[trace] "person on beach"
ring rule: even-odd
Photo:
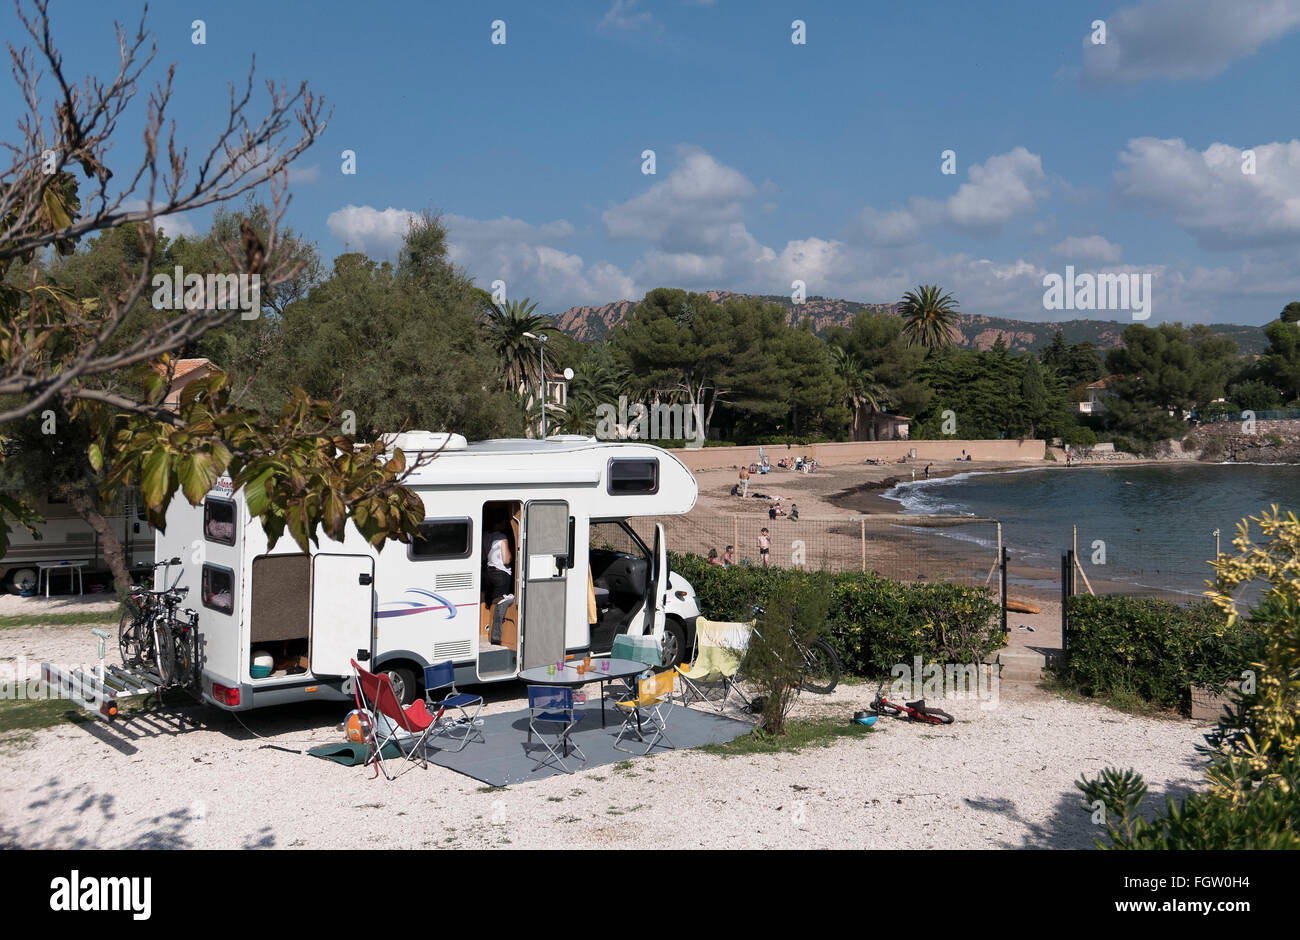
[[[739,473],[739,485],[741,489],[740,495],[746,498],[750,477],[749,467],[741,465]]]
[[[761,560],[762,567],[770,567],[770,548],[771,542],[768,529],[763,527],[757,540],[757,545]]]
[[[716,549],[711,547],[708,553],[708,563],[713,566],[726,567],[726,563],[720,558]]]
[[[789,516],[790,520],[797,521],[799,517],[798,509],[796,504],[792,502]]]
[[[728,568],[735,564],[732,545],[726,545],[722,558],[723,567]]]
[[[924,469],[924,478],[928,479],[930,475],[931,464],[927,463]]]

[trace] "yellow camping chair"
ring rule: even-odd
[[[624,720],[613,746],[617,749],[630,753],[638,753],[629,748],[619,746],[619,742],[627,735],[633,735],[646,746],[641,755],[648,754],[662,739],[669,747],[676,748],[666,734],[667,719],[672,706],[671,700],[674,689],[674,673],[671,669],[639,679],[637,698],[614,702],[615,706],[624,713]],[[649,732],[651,736],[648,742],[645,734]]]
[[[696,622],[695,643],[695,655],[689,666],[674,668],[682,680],[684,704],[688,694],[713,706],[721,712],[725,707],[728,696],[733,692],[749,707],[750,701],[739,686],[738,675],[753,623],[711,621],[701,616]],[[721,698],[715,703],[702,686],[716,686],[722,689]]]

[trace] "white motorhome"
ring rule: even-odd
[[[94,529],[80,517],[68,502],[51,498],[38,503],[33,507],[43,520],[37,526],[40,538],[35,538],[20,526],[12,526],[8,549],[0,560],[0,589],[16,592],[35,587],[40,565],[74,561],[85,562],[84,575],[90,575],[109,571],[100,540]],[[154,560],[155,532],[139,509],[139,493],[128,489],[105,518],[123,546],[129,568],[147,568]],[[64,577],[55,583],[54,589],[65,590],[70,582]]]
[[[404,701],[418,695],[424,666],[451,659],[458,684],[500,681],[576,652],[606,653],[618,633],[658,635],[667,659],[679,660],[689,648],[699,611],[692,588],[681,576],[669,572],[661,525],[648,547],[626,521],[630,518],[687,513],[697,501],[697,483],[688,468],[669,452],[643,443],[606,443],[579,437],[467,442],[461,435],[409,432],[391,441],[413,460],[434,451],[437,457],[414,470],[405,482],[423,499],[426,518],[412,544],[390,542],[375,551],[349,522],[343,543],[324,538],[306,554],[286,535],[270,550],[266,534],[227,480],[221,480],[197,507],[177,496],[155,545],[158,558],[182,558],[181,585],[189,588],[188,604],[199,612],[203,699],[231,710],[316,698],[347,698],[351,658],[389,674]],[[514,597],[499,605],[503,616],[487,603],[485,567],[490,535],[506,536]],[[270,675],[254,679],[254,655],[274,668]]]

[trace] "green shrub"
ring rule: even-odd
[[[1262,649],[1259,633],[1248,627],[1227,627],[1227,616],[1210,602],[1201,602],[1185,607],[1169,601],[1120,595],[1079,595],[1068,602],[1067,659],[1055,672],[1062,683],[1084,694],[1103,698],[1136,696],[1151,705],[1165,709],[1184,708],[1189,704],[1189,685],[1205,685],[1218,692],[1237,677]]]
[[[672,556],[671,568],[693,584],[703,615],[713,620],[744,621],[751,619],[753,605],[769,606],[773,597],[793,595],[807,587],[826,595],[830,637],[848,674],[876,677],[887,675],[895,664],[910,664],[917,655],[925,661],[976,663],[1006,644],[997,601],[988,589],[941,582],[905,583],[854,573],[804,572],[754,566],[716,567],[696,555]]]
[[[1063,435],[1063,442],[1073,448],[1084,449],[1092,448],[1097,442],[1097,437],[1094,431],[1090,428],[1076,425],[1067,429]]]
[[[1239,525],[1233,545],[1238,554],[1221,554],[1213,563],[1217,574],[1211,601],[1225,616],[1225,636],[1241,623],[1235,596],[1242,585],[1265,581],[1269,586],[1249,615],[1249,628],[1257,634],[1256,657],[1249,663],[1251,680],[1233,695],[1233,707],[1207,738],[1209,792],[1191,794],[1179,804],[1168,798],[1150,822],[1140,815],[1146,786],[1140,774],[1108,768],[1097,778],[1076,781],[1092,813],[1102,815],[1110,845],[1098,840],[1099,847],[1147,849],[1300,849],[1300,681],[1300,526],[1295,513],[1281,514],[1276,507]],[[1251,542],[1249,528],[1253,520],[1269,540],[1261,546]]]
[[[781,591],[771,597],[763,614],[758,617],[757,630],[747,646],[742,667],[749,683],[756,687],[762,704],[762,727],[769,735],[784,734],[785,717],[803,673],[803,661],[794,636],[809,646],[829,633],[828,613],[829,599],[816,578],[794,578],[789,591]]]

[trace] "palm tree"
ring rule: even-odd
[[[887,391],[875,380],[874,376],[856,356],[837,345],[831,344],[829,350],[833,365],[838,376],[844,381],[846,388],[845,403],[849,408],[852,416],[851,435],[853,440],[862,440],[864,406],[869,406],[870,411],[879,411],[883,402],[887,403]]]
[[[936,285],[921,285],[916,292],[909,291],[904,294],[900,308],[900,312],[906,322],[902,331],[910,346],[920,345],[929,350],[953,345],[958,320],[957,303],[950,294],[944,292]]]
[[[540,367],[537,340],[526,335],[530,332],[535,336],[553,332],[554,328],[549,317],[533,314],[538,304],[530,302],[530,297],[519,301],[508,301],[503,304],[493,304],[487,313],[484,325],[488,340],[500,360],[505,390],[523,395],[531,385],[540,385],[538,373]]]

